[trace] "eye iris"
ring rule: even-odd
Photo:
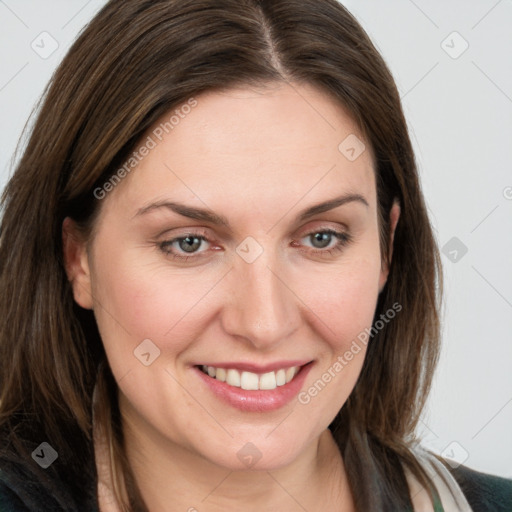
[[[332,238],[332,234],[328,233],[315,233],[312,237],[313,246],[317,248],[324,248],[328,246],[331,242]]]
[[[191,253],[194,252],[200,247],[201,243],[201,239],[197,237],[192,236],[188,236],[179,240],[179,245],[181,250],[185,252]]]

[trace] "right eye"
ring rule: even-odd
[[[189,233],[184,236],[178,237],[168,240],[159,243],[159,246],[162,251],[173,258],[187,260],[191,258],[196,258],[203,254],[207,250],[210,245],[210,243],[204,235],[199,233]]]

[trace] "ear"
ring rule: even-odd
[[[89,263],[89,259],[86,242],[80,232],[75,222],[71,218],[67,217],[63,220],[62,230],[63,252],[64,264],[67,276],[72,287],[75,301],[82,307],[86,309],[93,309],[93,305]]]
[[[390,216],[389,214],[390,222],[389,245],[388,261],[383,261],[381,271],[379,282],[379,293],[381,293],[387,281],[388,276],[391,263],[393,255],[393,247],[394,237],[401,211],[399,203],[395,200],[390,211]]]

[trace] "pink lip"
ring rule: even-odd
[[[278,387],[273,390],[245,390],[241,388],[231,386],[214,378],[208,376],[197,367],[192,368],[198,376],[215,395],[232,406],[240,410],[247,412],[268,412],[276,410],[284,406],[290,402],[298,395],[311,368],[314,363],[309,363],[304,365],[292,364],[289,366],[301,366],[300,370],[294,378],[287,384]],[[242,369],[246,371],[252,371],[256,373],[264,373],[267,371],[274,371],[269,366],[261,367],[257,367],[253,365],[234,365],[231,363],[225,366],[220,364],[215,367]],[[277,368],[286,368],[286,365]],[[248,369],[251,366],[253,370]]]

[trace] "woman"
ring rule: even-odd
[[[455,470],[420,447],[413,433],[427,395],[438,355],[440,262],[417,177],[414,157],[395,85],[383,61],[355,19],[335,0],[189,0],[111,0],[87,27],[54,75],[21,162],[4,192],[1,253],[1,425],[3,433],[0,504],[7,510],[161,511],[282,510],[396,511],[401,510],[510,510],[512,482],[462,468]]]

